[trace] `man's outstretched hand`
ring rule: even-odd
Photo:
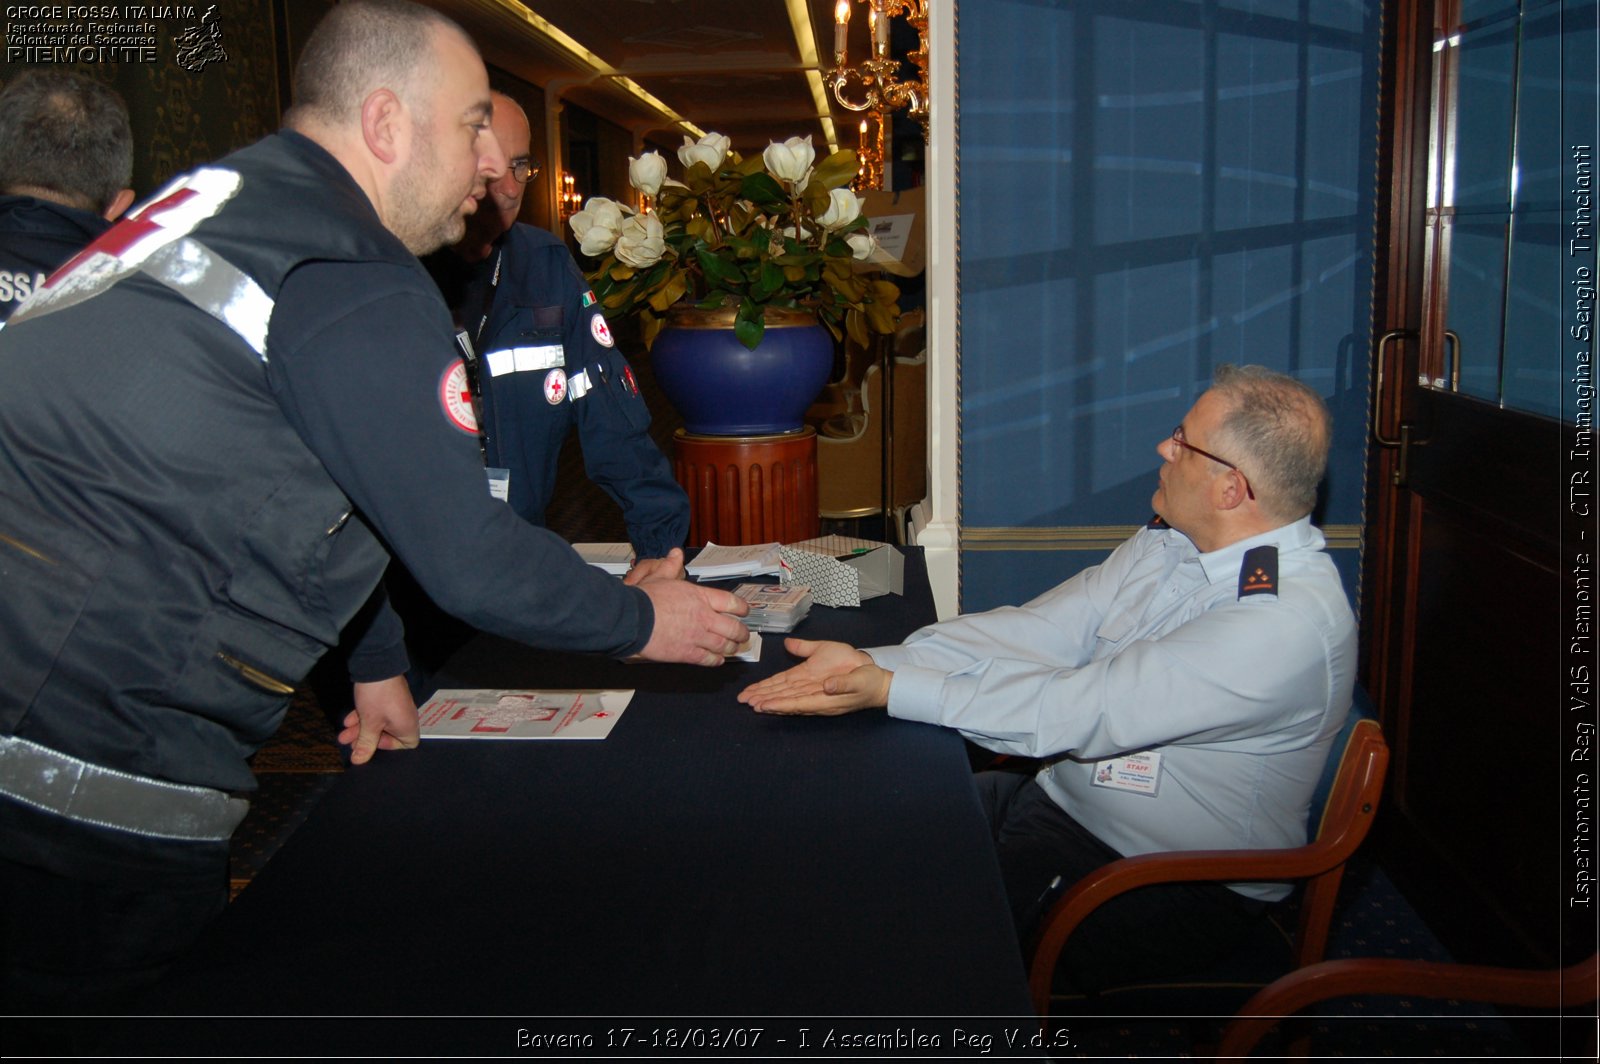
[[[785,647],[791,654],[804,659],[800,664],[748,687],[737,698],[759,712],[777,714],[838,715],[887,704],[893,674],[875,665],[870,656],[843,643],[810,641],[791,637],[785,640]]]

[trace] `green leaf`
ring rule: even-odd
[[[820,184],[824,190],[843,187],[856,177],[859,169],[859,162],[854,150],[846,148],[836,152],[815,167],[811,181],[812,186]]]
[[[649,298],[649,305],[658,312],[664,313],[687,292],[687,280],[684,272],[680,271],[672,274]]]
[[[740,186],[739,195],[761,206],[781,208],[787,206],[788,200],[780,184],[763,170],[744,177]]]
[[[778,292],[785,283],[784,271],[771,262],[763,262],[760,267],[759,274],[750,290],[750,298],[757,302],[765,302]]]
[[[746,297],[741,303],[735,319],[735,333],[740,342],[753,351],[760,343],[764,335],[764,311]]]
[[[702,247],[696,249],[696,256],[707,279],[714,284],[730,287],[742,287],[745,279],[737,266],[727,262],[708,249]]]

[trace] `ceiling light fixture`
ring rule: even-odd
[[[520,19],[574,60],[590,70],[595,76],[609,79],[619,87],[634,96],[661,115],[670,123],[697,138],[704,137],[705,131],[683,117],[631,79],[624,75],[546,18],[530,10],[516,0],[491,0],[492,5]]]
[[[805,69],[805,75],[830,154],[838,150],[837,132],[832,117],[826,88],[820,68],[820,61],[807,0],[786,0],[786,6],[795,38],[801,64]]]
[[[852,0],[837,0],[835,7],[834,67],[827,73],[834,97],[841,106],[853,111],[871,111],[880,119],[889,112],[902,109],[921,123],[925,140],[928,134],[928,109],[929,105],[927,0],[854,0],[867,6],[869,12],[871,44],[870,57],[854,66],[847,65],[847,40]],[[897,77],[901,62],[889,54],[889,17],[904,17],[919,34],[919,48],[906,57],[918,68],[918,79],[902,82]],[[850,94],[860,92],[860,98]]]

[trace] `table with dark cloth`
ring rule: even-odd
[[[872,1037],[940,1036],[947,1049],[957,1022],[913,1017],[1009,1017],[1006,1027],[1030,1037],[1025,979],[993,851],[959,735],[870,711],[836,719],[759,716],[734,699],[745,685],[791,664],[780,635],[767,633],[761,661],[702,669],[547,654],[483,635],[453,657],[440,681],[444,687],[633,688],[637,694],[604,741],[425,741],[420,751],[387,753],[347,772],[154,997],[151,1011],[192,1016],[317,1016],[347,1019],[265,1023],[273,1052],[336,1047],[341,1030],[372,1052],[420,1047],[417,1025],[348,1017],[506,1017],[483,1052],[510,1051],[514,1032],[578,1030],[550,1019],[532,1027],[525,1017],[593,1017],[585,1029],[616,1040],[617,1018],[661,1017],[637,1030],[689,1029],[681,1018],[701,1016],[699,1046],[733,1038],[709,1017],[789,1018],[787,1037],[771,1026],[755,1050],[782,1053],[825,1034],[810,1018],[849,1017]],[[872,645],[894,642],[935,616],[923,559],[908,549],[905,595],[873,599],[859,609],[814,607],[795,634]],[[163,1049],[192,1036],[199,1050],[236,1048],[236,1026],[192,1022],[158,1025]],[[158,1031],[148,1023],[129,1032],[136,1044]]]

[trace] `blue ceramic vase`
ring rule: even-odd
[[[734,308],[701,311],[689,306],[674,308],[651,348],[650,357],[656,380],[671,403],[683,417],[687,432],[698,435],[729,436],[767,435],[800,430],[806,410],[826,384],[833,365],[833,337],[809,312],[768,308],[763,339],[753,352],[740,343],[733,330]]]

